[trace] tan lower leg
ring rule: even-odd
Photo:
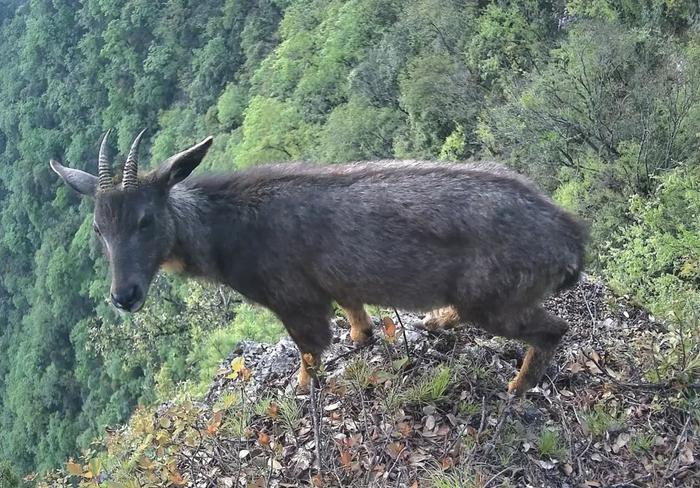
[[[371,319],[362,306],[355,308],[347,308],[343,307],[350,324],[350,336],[354,343],[363,343],[371,336],[372,330],[372,323]]]
[[[424,326],[430,330],[435,330],[441,328],[452,328],[458,325],[461,321],[457,310],[453,307],[450,306],[437,309],[429,312],[424,321]]]
[[[318,360],[312,353],[303,353],[302,352],[298,377],[299,387],[303,391],[308,391],[310,383],[316,376],[316,369],[319,364]]]
[[[524,359],[521,369],[514,379],[508,384],[508,391],[518,395],[522,395],[532,388],[538,383],[550,361],[553,354],[553,350],[545,350],[534,346],[530,346]]]

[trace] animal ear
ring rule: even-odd
[[[206,154],[214,139],[210,136],[205,139],[201,142],[184,151],[172,156],[162,163],[156,171],[156,180],[162,185],[168,188],[173,186],[187,178],[195,168],[199,165]]]
[[[98,180],[96,176],[90,174],[80,170],[65,167],[55,160],[50,160],[50,166],[54,172],[58,174],[67,185],[79,193],[86,196],[94,197],[96,190]]]

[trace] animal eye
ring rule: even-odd
[[[93,228],[94,232],[98,235],[102,235],[101,234],[99,227],[98,227],[96,222],[93,222]]]
[[[138,225],[140,229],[146,229],[150,227],[153,223],[153,219],[152,216],[146,215],[146,216],[142,217]]]

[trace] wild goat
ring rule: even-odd
[[[427,326],[450,326],[466,320],[498,335],[522,340],[530,345],[520,372],[508,387],[519,395],[538,383],[568,325],[546,312],[540,303],[548,295],[576,283],[582,268],[586,231],[578,220],[553,204],[528,180],[492,163],[467,165],[400,161],[321,166],[305,164],[268,165],[215,176],[188,177],[201,162],[212,142],[211,137],[163,162],[156,170],[138,175],[137,153],[143,132],[132,142],[121,180],[112,178],[106,152],[107,133],[100,144],[98,177],[51,161],[51,168],[72,188],[95,199],[94,230],[101,238],[112,272],[111,301],[121,311],[136,312],[141,308],[154,275],[162,267],[225,284],[276,313],[301,351],[300,385],[305,388],[331,338],[329,323],[333,300],[347,311],[353,341],[363,342],[370,336],[372,323],[363,304],[372,304],[427,311],[440,308],[428,320]]]

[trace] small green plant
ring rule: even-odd
[[[459,414],[466,416],[470,416],[475,415],[481,412],[481,406],[479,403],[471,401],[464,401],[459,404],[458,408]]]
[[[255,415],[262,417],[268,416],[270,411],[270,407],[272,403],[272,399],[268,396],[264,396],[257,401],[254,405],[253,410]]]
[[[694,304],[688,299],[679,304],[678,301],[670,306],[672,310],[669,314],[670,318],[668,326],[668,332],[659,339],[651,344],[653,367],[647,371],[647,376],[650,381],[655,382],[669,381],[674,380],[682,384],[690,384],[700,377],[700,305]]]
[[[388,309],[383,309],[382,307],[373,305],[366,305],[365,308],[367,312],[370,316],[380,317],[381,316],[387,315],[392,312]]]
[[[236,414],[228,416],[223,424],[222,429],[225,433],[233,438],[241,438],[245,437],[251,420],[251,412],[249,408],[241,408]]]
[[[238,405],[241,401],[241,397],[238,391],[226,391],[217,401],[213,406],[213,412],[222,411],[226,411],[230,410]]]
[[[513,459],[518,450],[518,445],[524,434],[518,428],[517,424],[512,421],[512,419],[506,419],[497,438],[493,438],[492,442],[495,444],[495,455],[498,460],[498,466],[505,467],[510,465],[513,463]]]
[[[407,402],[412,403],[431,403],[440,400],[444,397],[453,378],[453,371],[449,366],[441,365],[425,374],[417,380],[415,384],[407,389],[404,396]]]
[[[651,434],[638,434],[631,438],[628,444],[629,449],[633,454],[638,456],[647,453],[651,451],[654,445],[655,435]]]
[[[361,357],[357,357],[348,364],[345,371],[345,377],[354,385],[362,389],[368,388],[371,383],[372,375],[373,371],[366,359]]]
[[[474,475],[464,470],[456,470],[456,471],[448,473],[441,471],[436,471],[430,475],[427,481],[427,486],[433,488],[476,488],[480,486]]]
[[[278,409],[278,414],[284,425],[288,430],[289,432],[293,433],[303,415],[303,412],[301,407],[295,398],[287,398],[283,397],[277,399]]]
[[[560,434],[558,430],[548,428],[543,430],[540,434],[537,442],[537,446],[541,456],[554,459],[563,459],[566,455],[566,450],[563,444]]]
[[[20,480],[13,471],[9,463],[5,461],[0,461],[0,488],[11,488],[20,487]]]
[[[583,415],[583,421],[584,427],[588,432],[594,436],[599,436],[603,435],[610,430],[616,430],[620,428],[624,422],[622,418],[614,412],[612,413],[608,412],[604,406],[600,405],[595,405],[593,410]]]
[[[401,407],[404,403],[404,396],[402,391],[400,385],[395,384],[391,384],[391,385],[382,389],[380,397],[380,400],[386,410],[392,412]]]
[[[476,366],[472,369],[470,369],[470,373],[475,379],[483,381],[484,380],[489,379],[490,373],[489,375],[489,370],[482,366]]]

